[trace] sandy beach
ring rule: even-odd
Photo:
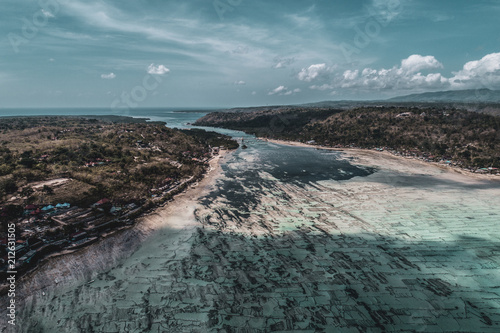
[[[500,175],[479,174],[457,167],[453,167],[437,162],[426,162],[419,159],[408,157],[394,155],[387,151],[376,151],[368,149],[354,148],[336,148],[320,146],[294,141],[271,139],[264,139],[268,142],[283,145],[298,147],[304,147],[342,152],[345,156],[355,160],[364,165],[370,165],[389,166],[394,163],[391,160],[395,161],[415,167],[432,165],[443,170],[452,171],[464,175],[478,179],[493,180],[500,180]]]
[[[91,329],[101,332],[198,332],[341,331],[364,332],[368,331],[497,332],[500,324],[500,303],[498,270],[500,266],[498,220],[500,183],[459,173],[432,164],[371,151],[345,150],[340,155],[322,150],[304,149],[256,141],[225,160],[223,171],[214,164],[214,170],[197,187],[179,195],[174,202],[143,218],[133,233],[117,238],[105,249],[102,242],[52,269],[45,269],[45,276],[60,278],[61,268],[74,283],[42,293],[38,286],[49,282],[39,279],[33,289],[39,291],[28,298],[20,318],[26,325],[22,332],[38,329],[42,332],[85,332]],[[116,251],[116,262],[107,262],[102,254],[90,251]],[[96,267],[100,274],[84,275],[87,267]],[[81,269],[83,274],[75,275],[73,271]],[[294,161],[299,167],[289,166]]]
[[[222,150],[219,154],[209,161],[210,168],[202,180],[195,185],[191,185],[183,192],[175,196],[173,201],[167,203],[157,208],[151,213],[141,216],[133,227],[128,229],[109,234],[108,236],[89,246],[72,253],[53,256],[39,265],[36,270],[22,277],[18,285],[18,295],[22,298],[35,298],[43,293],[48,293],[55,288],[59,289],[73,286],[93,279],[100,273],[116,265],[121,259],[129,256],[141,246],[150,237],[162,229],[176,230],[180,232],[191,230],[197,224],[194,215],[198,198],[208,193],[221,173],[220,163],[231,152]]]

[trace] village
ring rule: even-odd
[[[108,235],[133,225],[137,216],[158,204],[171,201],[173,195],[182,191],[191,183],[195,181],[195,176],[186,179],[178,180],[167,178],[163,186],[156,189],[151,189],[152,195],[148,202],[146,199],[124,205],[117,205],[107,198],[103,198],[88,207],[73,206],[69,203],[61,203],[41,205],[33,204],[22,206],[22,217],[18,218],[16,225],[20,232],[15,241],[15,270],[19,273],[23,273],[35,267],[40,260],[51,255],[71,252],[91,244]],[[7,266],[8,258],[7,237],[0,239],[0,269],[4,272],[8,271]],[[0,216],[4,218],[8,217],[9,211],[3,206],[0,210]]]
[[[162,123],[129,122],[129,118],[112,118],[114,122],[104,119],[46,117],[33,120],[13,118],[5,122],[3,135],[5,146],[0,152],[3,162],[0,166],[0,266],[4,275],[9,269],[23,274],[35,268],[44,259],[78,250],[116,232],[133,226],[137,217],[173,200],[173,196],[183,191],[189,186],[198,182],[209,168],[209,163],[220,151],[237,147],[237,143],[224,135],[200,130],[184,131],[169,129]],[[7,233],[7,225],[15,225],[15,233]],[[42,150],[32,146],[32,142],[44,143]]]

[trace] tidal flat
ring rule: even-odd
[[[415,161],[373,152],[339,152],[287,146],[254,140],[247,142],[248,148],[226,156],[217,174],[185,194],[143,221],[151,229],[135,250],[98,273],[83,274],[75,282],[34,292],[26,298],[18,319],[18,332],[361,332],[393,331],[408,332],[498,332],[500,323],[500,227],[500,181],[462,174]],[[108,253],[92,253],[104,259]]]

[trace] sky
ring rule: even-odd
[[[401,95],[431,91],[487,88],[500,90],[500,2],[491,0],[286,0],[281,1],[245,0],[135,0],[3,0],[0,21],[0,107],[104,107],[117,108],[170,107],[205,108],[308,103],[327,100],[354,100],[383,99]]]

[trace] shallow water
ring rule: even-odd
[[[91,285],[83,281],[44,296],[36,295],[28,299],[18,321],[23,324],[19,332],[250,332],[291,331],[304,332],[429,331],[499,332],[500,318],[500,194],[500,184],[461,177],[449,178],[441,170],[427,166],[412,168],[355,165],[339,153],[306,148],[288,147],[265,142],[237,132],[223,131],[244,139],[249,148],[228,156],[223,166],[223,175],[209,194],[200,199],[195,215],[198,222],[181,229],[163,229],[117,266],[100,274]]]

